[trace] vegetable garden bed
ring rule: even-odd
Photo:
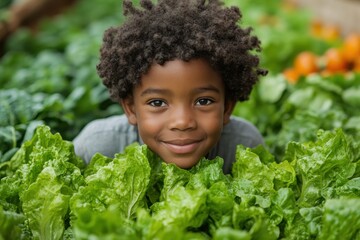
[[[289,82],[283,73],[284,69],[291,67],[296,56],[305,50],[321,56],[327,49],[341,45],[342,39],[321,39],[311,34],[312,14],[292,8],[280,1],[245,0],[241,4],[244,17],[242,24],[252,26],[263,43],[262,65],[270,70],[270,74],[259,82],[248,101],[237,105],[233,114],[246,118],[257,126],[265,137],[267,148],[246,149],[239,145],[232,175],[223,175],[221,169],[222,160],[202,161],[191,170],[183,170],[171,165],[164,164],[144,146],[133,145],[112,159],[97,154],[87,167],[74,153],[71,141],[84,125],[94,119],[122,113],[120,107],[109,100],[107,91],[101,84],[95,69],[103,31],[111,26],[120,24],[122,20],[120,1],[110,0],[105,4],[102,0],[78,1],[71,9],[49,21],[41,22],[35,35],[26,28],[20,28],[6,41],[5,52],[0,63],[0,239],[151,239],[155,238],[205,239],[360,239],[360,74],[355,71],[326,75],[315,73],[299,77],[296,82]],[[237,0],[226,0],[226,5],[240,4]]]

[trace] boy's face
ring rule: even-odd
[[[142,76],[141,83],[133,89],[132,97],[122,100],[122,105],[130,123],[138,126],[139,133],[143,141],[150,149],[156,153],[167,163],[173,163],[182,168],[189,168],[195,165],[202,157],[206,155],[219,139],[224,125],[228,122],[235,103],[231,101],[225,101],[225,92],[224,85],[218,73],[214,71],[206,61],[200,59],[196,59],[188,62],[177,60],[169,61],[162,66],[157,64],[152,66],[147,74]]]

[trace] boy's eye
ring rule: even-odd
[[[199,99],[196,103],[196,105],[208,105],[214,102],[213,100],[206,98],[201,98],[203,99]]]
[[[166,105],[166,103],[164,101],[160,100],[151,100],[153,101],[149,101],[148,104],[154,107],[162,107]]]

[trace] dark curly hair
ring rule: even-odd
[[[120,27],[112,27],[105,31],[102,46],[100,52],[100,61],[97,67],[98,73],[104,84],[108,89],[112,100],[117,101],[127,97],[132,91],[133,86],[139,83],[142,75],[146,73],[153,64],[163,64],[168,61],[179,59],[186,61],[197,58],[205,58],[213,68],[220,73],[225,86],[226,94],[226,99],[243,101],[248,99],[254,85],[261,75],[266,75],[267,71],[259,67],[259,57],[253,52],[261,52],[260,40],[251,34],[252,28],[240,28],[238,24],[242,16],[238,7],[225,7],[221,1],[217,0],[158,0],[156,5],[150,0],[142,0],[140,4],[142,8],[135,7],[131,1],[123,0],[124,15],[128,18]]]

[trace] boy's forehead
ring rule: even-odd
[[[158,93],[165,93],[167,89],[187,89],[192,92],[213,91],[221,91],[217,88],[224,89],[224,84],[219,74],[205,61],[201,59],[195,59],[190,61],[176,60],[169,61],[164,64],[154,64],[146,74],[142,75],[140,83],[135,86],[145,91],[141,94]]]
[[[156,63],[152,64],[147,71],[143,76],[148,76],[154,74],[172,74],[177,73],[181,74],[206,75],[210,76],[212,75],[216,75],[220,78],[220,73],[211,66],[206,59],[202,58],[193,58],[195,59],[188,60],[176,59],[167,61],[162,64]]]

